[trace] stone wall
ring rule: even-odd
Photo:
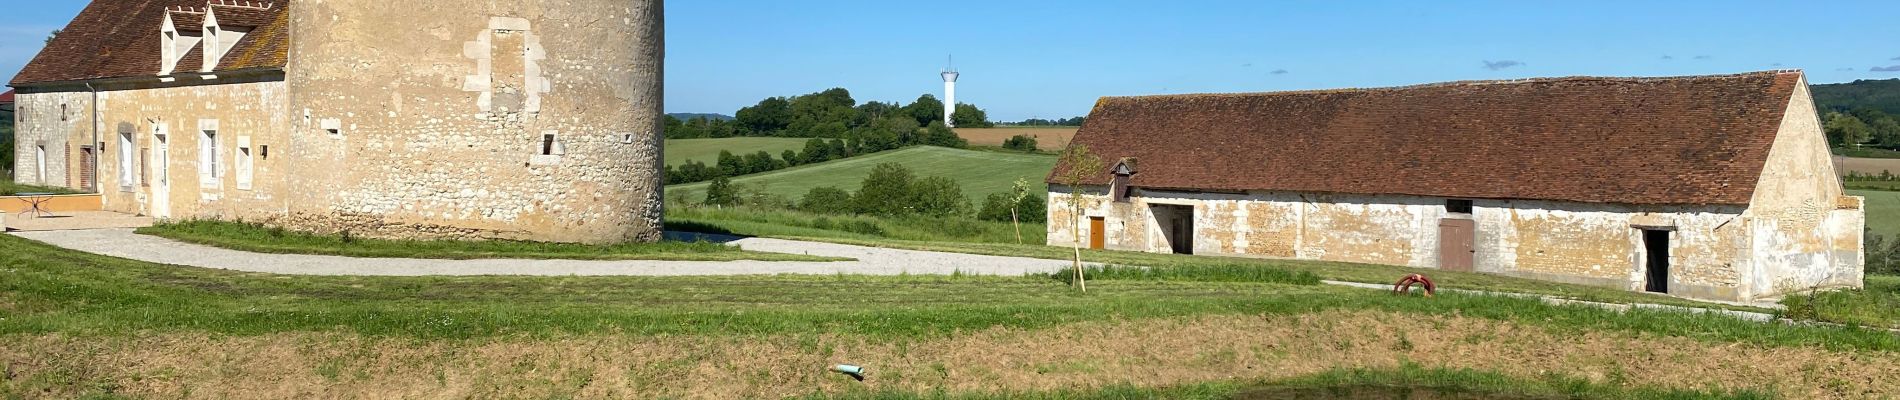
[[[1753,268],[1757,296],[1771,296],[1790,291],[1816,288],[1861,287],[1864,270],[1862,248],[1864,221],[1863,199],[1846,195],[1835,175],[1823,132],[1805,81],[1793,95],[1756,189],[1748,215],[1749,227],[1753,232],[1753,257],[1759,261]]]
[[[78,147],[90,143],[94,125],[91,113],[92,93],[81,87],[55,91],[40,91],[22,90],[16,94],[15,154],[14,165],[16,182],[47,186],[78,188],[80,172],[75,161],[69,164],[69,160],[78,160]],[[44,161],[45,170],[42,176],[39,166],[42,161],[37,157],[42,147],[46,157]]]
[[[1473,267],[1475,271],[1635,290],[1643,289],[1646,254],[1642,244],[1642,229],[1670,230],[1670,293],[1690,297],[1725,300],[1748,299],[1748,234],[1741,206],[1631,206],[1538,201],[1476,200],[1470,214],[1449,213],[1444,198],[1274,192],[1208,193],[1138,190],[1128,203],[1110,203],[1101,188],[1090,188],[1083,217],[1105,216],[1106,248],[1162,253],[1170,250],[1152,206],[1185,206],[1194,209],[1194,254],[1299,259],[1440,268],[1439,221],[1448,218],[1475,221]],[[1058,185],[1050,190],[1050,244],[1068,246],[1076,236],[1068,209],[1070,196]],[[1089,238],[1084,223],[1080,237]]]
[[[332,0],[308,0],[291,3],[292,46],[288,71],[291,147],[285,154],[300,170],[288,184],[288,225],[315,231],[349,230],[375,236],[489,238],[590,242],[658,239],[660,216],[662,17],[660,0],[554,0],[511,2]]]

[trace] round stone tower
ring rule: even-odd
[[[598,243],[658,240],[661,220],[663,16],[661,0],[529,0],[473,3],[461,0],[302,0],[290,2],[290,41],[286,74],[288,98],[284,117],[293,121],[289,142],[257,168],[280,168],[286,177],[282,225],[323,232],[347,231],[368,237],[500,239]]]

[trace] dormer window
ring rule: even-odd
[[[204,24],[202,28],[203,36],[202,60],[199,72],[210,72],[215,69],[222,54],[221,50],[229,45],[223,44],[224,40],[221,36],[221,31],[218,27],[215,14],[208,10],[204,16]]]
[[[1132,158],[1123,158],[1112,170],[1113,177],[1110,190],[1112,198],[1114,202],[1123,203],[1129,202],[1131,189],[1129,185],[1131,178],[1136,172],[1134,168],[1135,160]]]
[[[158,75],[171,75],[175,73],[179,64],[190,54],[192,50],[203,42],[203,29],[201,21],[204,16],[203,12],[187,8],[169,9],[161,26],[161,62]]]

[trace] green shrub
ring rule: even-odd
[[[1046,221],[1046,202],[1042,193],[1030,193],[1023,197],[1019,203],[1011,204],[1009,193],[993,193],[985,199],[983,204],[976,215],[979,220],[1007,222],[1011,221],[1011,207],[1013,206],[1017,213],[1018,221],[1026,223],[1040,223]]]
[[[920,215],[939,217],[956,216],[967,214],[970,207],[968,200],[962,193],[960,185],[954,180],[939,176],[934,176],[921,179],[912,184],[910,190],[910,211]]]
[[[858,213],[864,214],[890,216],[900,215],[908,213],[911,199],[911,188],[914,177],[909,169],[895,162],[876,165],[862,182],[860,188],[854,197],[855,209]]]
[[[811,189],[798,202],[797,209],[804,211],[825,214],[850,214],[853,210],[853,201],[851,193],[834,187],[825,186]]]
[[[737,204],[737,198],[736,193],[729,178],[722,175],[714,178],[708,187],[703,204],[718,206],[728,206]]]
[[[1037,140],[1033,137],[1026,135],[1015,135],[1004,141],[1002,147],[1006,149],[1028,152],[1033,152],[1037,151]]]

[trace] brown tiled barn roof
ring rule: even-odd
[[[1137,159],[1138,171],[1129,184],[1136,187],[1194,190],[1257,190],[1364,194],[1395,194],[1458,198],[1531,199],[1633,204],[1748,204],[1789,100],[1801,78],[1801,72],[1775,71],[1731,75],[1660,78],[1571,77],[1509,81],[1459,82],[1392,88],[1237,94],[1184,95],[1104,98],[1098,103],[1070,145],[1087,147],[1110,165],[1126,156]],[[1088,183],[1106,184],[1109,177],[1105,169]],[[1058,165],[1047,180],[1053,184],[1066,166]]]
[[[213,12],[243,9],[239,7],[217,6],[212,4],[231,4],[226,0],[94,0],[10,81],[13,86],[107,78],[154,76],[161,70],[160,28],[169,9],[197,9],[216,8]],[[282,68],[285,63],[288,36],[284,24],[288,0],[277,0],[266,10],[231,12],[239,23],[261,23],[226,56],[215,71],[267,67]],[[177,22],[179,30],[194,31],[203,22]],[[177,71],[196,71],[179,67]]]

